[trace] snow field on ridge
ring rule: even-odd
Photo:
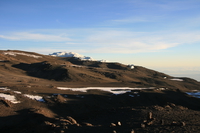
[[[36,58],[43,58],[41,56],[37,56],[37,55],[30,54],[19,52],[3,52],[4,55],[9,55],[13,56],[20,55],[31,57]]]
[[[57,89],[62,90],[69,90],[74,91],[87,92],[87,90],[98,90],[105,91],[115,94],[113,95],[118,95],[123,94],[129,92],[133,91],[131,90],[136,90],[151,89],[155,89],[155,87],[143,88],[138,88],[122,87],[92,87],[76,88],[61,87],[57,87]],[[45,101],[42,96],[26,94],[23,94],[19,91],[13,91],[9,89],[5,88],[7,87],[3,87],[1,88],[0,89],[0,90],[5,91],[11,91],[15,93],[15,94],[22,95],[31,99],[34,100],[41,102],[45,102]],[[5,94],[1,92],[0,94],[0,98],[4,98],[4,99],[9,101],[15,104],[18,103],[20,103],[20,101],[17,101],[15,96],[13,95]],[[186,94],[190,95],[197,98],[200,98],[200,91],[195,91],[193,92],[186,92]],[[136,95],[129,94],[130,97],[141,96],[137,93],[139,92],[132,92]],[[77,97],[85,98],[83,97],[85,96],[81,96],[77,95]],[[163,90],[163,88],[158,88],[161,90]],[[67,98],[67,95],[66,96]]]
[[[84,61],[84,60],[89,61],[95,61],[104,62],[108,62],[108,60],[103,60],[105,59],[100,60],[96,60],[91,57],[87,56],[84,56],[74,52],[56,52],[48,55],[51,55],[49,56],[60,57],[74,57],[80,59]]]
[[[100,90],[110,92],[114,94],[115,95],[123,94],[129,92],[131,92],[131,90],[136,90],[151,89],[155,89],[155,87],[143,88],[138,88],[122,87],[92,87],[76,88],[61,87],[57,87],[57,89],[64,90],[78,91],[83,92],[87,92],[87,90]],[[200,91],[196,91],[194,92],[186,92],[186,94],[190,95],[197,98],[200,98]],[[166,88],[159,88],[156,90],[164,90],[168,88]],[[135,92],[133,93],[138,95],[136,96],[139,96],[138,93],[139,92]],[[128,96],[133,97],[135,96],[130,94],[130,95]],[[179,79],[178,81],[180,81]]]
[[[87,60],[94,61],[94,59],[90,57],[84,56],[74,52],[67,52],[69,53],[65,52],[54,52],[56,53],[48,54],[55,57],[73,57],[78,58],[82,60]]]
[[[61,87],[57,87],[57,89],[64,90],[69,90],[76,91],[87,92],[87,90],[99,90],[106,91],[112,93],[116,95],[123,94],[129,92],[131,92],[131,90],[137,90],[148,89],[152,89],[155,87],[143,88],[137,88],[123,87],[92,87],[78,88],[73,88]]]

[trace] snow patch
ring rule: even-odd
[[[10,95],[2,93],[0,93],[0,97],[2,97],[6,99],[7,100],[11,101],[13,103],[20,103],[20,101],[17,101],[15,97],[15,96]],[[28,97],[28,98],[42,102],[45,102],[43,98],[43,97],[35,95],[24,94],[24,96]],[[15,93],[18,94],[23,94],[19,91],[13,91],[5,87],[1,87],[0,90],[6,91],[10,91]]]
[[[45,102],[43,98],[43,97],[35,95],[24,94],[24,96],[28,97],[28,98],[42,102]]]
[[[198,91],[194,91],[196,92],[186,92],[186,94],[190,95],[197,98],[200,98],[200,92]]]
[[[23,94],[21,92],[17,91],[13,91],[13,92],[19,94]]]
[[[133,95],[128,95],[131,97],[136,97]]]
[[[12,56],[21,55],[35,58],[41,58],[41,56],[37,56],[37,55],[30,54],[19,52],[5,52],[2,54],[7,55],[11,55]]]
[[[20,101],[17,101],[15,96],[10,95],[8,94],[0,93],[0,97],[5,99],[15,104],[18,103],[20,103]]]
[[[183,79],[174,78],[172,79],[169,80],[178,81],[183,81]]]
[[[5,91],[9,91],[11,90],[6,88],[8,87],[1,87],[0,90]]]
[[[97,61],[101,62],[110,62],[107,60],[102,60],[104,59],[100,60]]]
[[[123,87],[92,87],[78,88],[73,88],[61,87],[57,87],[57,89],[64,90],[79,91],[83,92],[87,92],[87,90],[100,90],[110,92],[116,95],[121,94],[123,94],[127,92],[131,92],[131,90],[137,90],[148,89],[152,89],[152,87],[148,88],[137,88]]]
[[[7,88],[8,87],[2,87],[4,88],[0,88],[0,90],[6,91],[10,91],[18,94],[21,94],[21,92],[17,91],[13,91]]]
[[[166,90],[168,88],[159,88],[156,90]]]

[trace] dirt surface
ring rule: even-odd
[[[194,90],[200,90],[200,82],[189,78],[175,77],[139,66],[135,66],[132,70],[128,66],[118,63],[110,63],[91,61],[83,61],[73,58],[62,58],[43,55],[31,52],[19,51],[13,51],[0,51],[0,128],[0,132],[5,133],[83,133],[92,133],[96,132],[103,133],[167,133],[171,132],[190,133],[200,132],[200,99],[191,96],[184,93]],[[93,89],[86,92],[67,90],[60,90],[56,87],[70,87],[74,88],[83,87],[126,87],[137,88],[122,94],[116,95],[111,92]],[[13,96],[15,101],[7,100],[2,96]],[[29,96],[38,96],[31,99]]]

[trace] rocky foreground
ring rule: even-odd
[[[54,57],[21,51],[0,51],[0,132],[4,133],[66,133],[93,133],[95,132],[104,133],[162,133],[177,132],[192,133],[200,131],[200,99],[189,95],[186,93],[194,90],[200,90],[200,83],[195,80],[188,78],[174,77],[152,70],[140,66],[136,66],[132,69],[120,63],[110,63],[91,61],[83,61],[72,58],[62,58]],[[116,94],[112,92],[98,89],[89,89],[86,91],[75,91],[72,89],[59,89],[59,87],[69,87],[73,88],[88,87],[112,87],[114,91],[123,91],[118,89],[114,89],[120,87],[130,87],[135,89],[130,89],[123,93]]]

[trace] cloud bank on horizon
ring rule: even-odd
[[[106,28],[108,29],[84,29],[86,30],[79,29],[78,32],[80,33],[74,33],[76,34],[74,36],[70,37],[62,35],[56,34],[43,34],[36,32],[21,32],[11,33],[7,35],[0,35],[0,38],[12,41],[29,41],[37,43],[38,42],[49,43],[49,48],[56,46],[54,45],[56,44],[61,47],[65,49],[69,49],[69,45],[70,46],[72,50],[77,50],[82,49],[82,52],[87,52],[89,51],[93,53],[129,53],[150,52],[154,52],[158,50],[167,49],[173,47],[174,47],[183,43],[183,40],[179,40],[180,37],[175,35],[171,35],[167,38],[163,37],[165,33],[154,33],[142,32],[144,33],[136,32],[132,32],[127,30],[121,29],[110,29]],[[66,34],[74,34],[69,31],[60,30],[61,33]],[[193,35],[190,36],[194,38],[191,42],[199,41],[200,39],[200,38],[196,38],[195,39]],[[76,35],[81,37],[80,39],[76,39]],[[46,48],[46,46],[42,49],[44,53]],[[51,51],[55,51],[54,47]],[[163,34],[163,36],[161,35],[159,34]],[[187,36],[185,35],[183,34],[183,36]],[[168,39],[171,38],[171,40]],[[185,40],[188,41],[190,40]],[[79,47],[78,49],[76,48]]]
[[[33,1],[19,0],[18,1],[13,0],[9,1],[1,1],[0,4],[1,17],[0,26],[0,49],[13,49],[28,50],[46,54],[63,51],[76,52],[96,58],[104,58],[110,60],[115,60],[116,54],[123,58],[128,55],[127,60],[133,62],[137,62],[142,64],[151,65],[147,63],[150,58],[158,62],[164,66],[167,64],[185,65],[183,60],[188,60],[190,66],[200,66],[200,61],[197,57],[200,55],[197,49],[200,49],[199,43],[200,41],[200,29],[199,25],[200,15],[200,1],[196,0],[163,0],[159,1],[155,0],[113,0],[105,1],[77,0],[75,1],[71,0],[65,1],[67,0],[53,1],[55,0],[41,1],[37,0]],[[95,57],[94,54],[103,55],[110,58],[100,57]],[[132,59],[131,61],[130,55],[134,57],[140,56],[141,59]],[[142,58],[145,63],[141,63]],[[190,55],[187,58],[186,53]],[[175,59],[173,55],[179,55],[175,57]],[[192,57],[193,61],[189,61]],[[122,59],[118,58],[119,62]],[[169,56],[165,57],[167,53]],[[165,62],[162,60],[165,58]]]

